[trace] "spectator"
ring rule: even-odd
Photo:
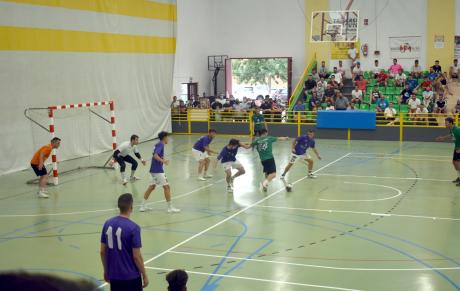
[[[316,68],[313,68],[312,71],[311,76],[312,74],[312,79],[316,82],[317,82],[321,79],[318,73]]]
[[[144,263],[140,249],[142,248],[141,239],[141,233],[139,225],[130,220],[130,216],[133,211],[133,197],[131,193],[126,193],[119,196],[118,201],[119,215],[107,220],[104,224],[101,235],[101,241],[100,252],[104,273],[104,280],[110,284],[111,290],[141,290],[147,286],[149,282],[147,274],[144,267]]]
[[[430,108],[431,104],[433,100],[433,92],[431,87],[426,87],[428,88],[425,88],[422,94],[423,98],[423,103],[425,107],[426,108]]]
[[[275,101],[272,101],[271,113],[273,114],[273,121],[276,122],[281,122],[282,120],[282,113],[283,109],[281,105],[276,101],[278,100],[273,100]]]
[[[427,76],[428,79],[433,82],[438,78],[438,73],[435,72],[433,68],[434,67],[431,67],[429,72]]]
[[[357,50],[354,43],[351,43],[348,52],[348,56],[351,60],[351,71],[353,71],[353,69],[355,66],[357,62],[358,51]]]
[[[187,287],[188,275],[185,270],[176,270],[172,271],[166,275],[166,280],[168,283],[168,291],[187,291]]]
[[[457,99],[457,101],[455,107],[453,109],[453,114],[459,114],[460,112],[460,99]]]
[[[429,87],[430,88],[432,88],[432,83],[434,83],[430,80],[429,79],[428,77],[425,77],[423,82],[420,84],[421,88],[425,90]]]
[[[394,85],[397,86],[403,86],[405,84],[407,77],[405,73],[401,70],[400,70],[398,74],[394,77]]]
[[[363,101],[363,91],[359,89],[357,85],[354,86],[356,87],[352,90],[351,97],[352,95],[351,103],[356,103],[361,104]]]
[[[329,73],[327,68],[325,64],[325,61],[323,61],[322,60],[321,65],[319,69],[319,77],[321,78],[325,78],[325,79],[329,78]]]
[[[458,75],[459,71],[458,60],[456,59],[453,60],[453,65],[451,65],[449,72],[449,76],[451,80],[456,79],[457,83],[458,81]]]
[[[415,117],[417,121],[421,121],[428,122],[428,115],[429,111],[428,110],[424,105],[422,102],[416,110]]]
[[[432,66],[432,68],[434,72],[439,74],[442,73],[442,69],[440,65],[439,64],[439,60],[436,60],[435,63],[436,64]]]
[[[295,106],[294,104],[293,111],[296,112],[302,112],[306,111],[306,108],[304,102],[302,100],[298,100],[296,104]]]
[[[182,100],[180,100],[179,103],[179,111],[182,115],[183,114],[187,112],[187,106],[186,106],[184,101]]]
[[[211,105],[211,109],[215,110],[219,110],[223,108],[223,106],[221,102],[221,100],[216,98],[212,104]]]
[[[319,100],[323,100],[324,98],[325,92],[325,88],[322,82],[321,81],[317,83],[317,86],[316,90],[317,91],[312,93],[314,94],[316,93],[316,95]]]
[[[413,118],[415,113],[416,113],[417,108],[420,106],[421,102],[416,96],[413,92],[410,97],[410,98],[407,103],[409,107],[409,118]]]
[[[331,101],[327,101],[326,107],[325,110],[335,110],[333,103]]]
[[[179,107],[179,101],[177,100],[177,96],[173,96],[172,99],[171,106],[170,104],[171,109],[178,109]]]
[[[446,105],[446,101],[444,95],[442,94],[440,94],[436,102],[435,109],[435,113],[442,114],[446,113],[447,111]]]
[[[376,79],[377,79],[379,74],[383,71],[379,64],[379,61],[377,60],[374,61],[374,66],[370,73],[373,78]]]
[[[361,76],[356,82],[355,80],[355,85],[361,90],[364,92],[366,91],[366,86],[367,88],[368,81],[366,80]]]
[[[395,108],[394,107],[394,103],[392,102],[390,102],[388,107],[385,109],[384,114],[385,119],[388,120],[394,121],[396,118],[397,112]]]
[[[413,90],[411,91],[416,91],[418,88],[418,80],[413,78],[412,76],[409,76],[409,79],[404,83],[409,85],[409,89]]]
[[[406,84],[403,90],[402,90],[400,94],[400,98],[398,103],[401,104],[406,104],[408,99],[409,99],[412,94],[413,91],[408,87],[410,86]]]
[[[335,103],[335,110],[346,110],[349,104],[349,102],[347,98],[345,98],[341,92],[337,92],[337,97]]]
[[[442,74],[442,72],[434,83],[434,85],[436,89],[437,92],[441,92],[443,93],[447,92],[448,94],[452,95],[452,93],[449,88],[447,84],[448,82],[446,77],[446,73]]]
[[[338,69],[338,72],[340,72],[342,76],[342,79],[345,79],[346,73],[346,71],[344,67],[343,68],[343,64],[342,60],[339,60],[337,71]]]
[[[316,83],[322,83],[322,85],[325,89],[326,88],[328,83],[327,80],[323,79],[325,78],[320,78],[320,80]]]
[[[339,88],[342,88],[343,86],[342,77],[341,73],[338,72],[337,67],[334,67],[333,70],[333,74],[330,76],[334,76],[334,79],[336,83],[337,83]]]
[[[370,102],[372,103],[376,103],[377,101],[378,100],[383,97],[382,93],[379,91],[379,87],[374,87],[373,90],[370,95]]]
[[[389,105],[388,101],[382,94],[381,97],[377,100],[376,105],[377,103],[376,112],[381,113],[383,113],[385,110]]]
[[[306,93],[310,93],[317,85],[317,83],[313,78],[312,74],[309,74],[308,78],[305,82],[304,90],[308,92]]]
[[[360,62],[357,62],[352,71],[352,79],[354,80],[358,80],[358,78],[363,76],[363,72],[361,67]]]
[[[411,69],[411,76],[414,78],[421,78],[423,73],[421,66],[419,64],[419,60],[415,60],[414,63],[414,64]]]
[[[318,98],[316,94],[313,94],[311,98],[310,97],[309,106],[309,110],[314,111],[316,111],[321,105],[321,99]]]
[[[402,66],[399,64],[398,63],[396,58],[394,58],[393,61],[393,65],[391,65],[389,69],[389,73],[391,77],[395,77],[399,72],[403,70]]]
[[[378,75],[377,73],[377,81],[380,86],[384,86],[387,87],[387,80],[389,79],[389,75],[385,73],[386,72],[382,69]]]
[[[328,101],[333,102],[333,99],[335,95],[335,91],[329,83],[326,90],[325,91],[324,97],[325,95],[325,101],[328,102]]]
[[[339,89],[339,84],[336,82],[334,77],[336,77],[332,74],[331,74],[328,84],[330,84],[335,90],[339,90],[340,88]]]

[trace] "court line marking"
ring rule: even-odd
[[[391,156],[410,157],[433,157],[433,155],[420,155],[414,154],[416,155],[410,154],[396,154],[386,153],[382,153],[360,152],[352,152],[351,155],[376,155]],[[435,156],[437,157],[446,158],[450,158],[453,156],[449,156],[443,155],[445,156],[437,155]]]
[[[351,291],[362,291],[359,289],[353,289],[337,287],[320,285],[301,283],[285,281],[265,279],[251,277],[247,277],[231,275],[212,274],[203,272],[199,272],[187,270],[186,272],[190,274],[202,275],[207,276],[212,275],[218,277],[238,279],[246,280],[263,282],[268,283],[280,284],[296,286],[309,287],[319,288],[326,289],[334,290]],[[168,271],[172,271],[173,269],[153,267],[144,267],[147,269],[153,270]]]
[[[362,214],[374,216],[398,217],[403,217],[419,219],[441,220],[456,221],[460,221],[460,218],[438,217],[428,216],[414,215],[402,214],[398,214],[390,213],[392,214],[384,213],[362,212],[358,211],[338,210],[331,209],[329,210],[325,209],[305,208],[301,208],[289,207],[277,206],[261,205],[256,207],[265,208],[281,209],[290,210],[308,211],[317,212],[339,213],[356,214]]]
[[[169,252],[187,243],[192,240],[213,229],[232,219],[242,213],[273,197],[284,190],[286,189],[284,187],[280,189],[250,205],[249,205],[224,219],[205,229],[176,244],[162,252],[151,258],[145,261],[144,262],[144,266],[145,265],[155,260]],[[350,153],[348,153],[327,164],[312,173],[316,173],[340,161],[350,155]],[[305,176],[293,182],[292,184],[295,184],[307,178],[309,176]],[[101,288],[107,285],[106,281],[105,283],[99,286],[98,288]]]
[[[35,214],[0,214],[0,218],[5,217],[30,217],[53,216],[61,216],[68,215],[85,214],[102,212],[106,212],[118,210],[118,208],[111,208],[107,209],[92,210],[84,211],[69,212],[57,213]],[[172,197],[172,200],[176,200],[190,195],[196,192],[210,187],[226,179],[220,179],[212,183],[203,186],[191,191]],[[146,204],[148,205],[156,204],[161,203],[166,201],[162,199],[161,200],[153,201]],[[134,207],[138,207],[142,204],[137,204],[139,205],[134,205]]]
[[[393,196],[389,197],[373,199],[348,199],[350,200],[342,199],[318,199],[322,201],[337,202],[365,202],[378,201],[382,201],[392,199],[402,195],[402,191],[394,187],[378,184],[365,183],[351,182],[346,182],[345,180],[344,184],[365,185],[381,187],[391,189],[397,192],[397,194]]]
[[[346,177],[367,178],[389,179],[408,180],[432,181],[439,182],[450,182],[453,180],[441,179],[432,179],[428,178],[412,177],[398,177],[386,176],[358,175],[344,174],[340,174],[324,173],[322,174],[318,174],[318,176],[329,176]]]
[[[348,158],[359,158],[378,159],[398,160],[407,160],[420,161],[424,161],[443,162],[451,162],[451,160],[431,159],[421,158],[417,158],[394,156],[368,156],[360,155],[354,156],[352,155]]]
[[[219,258],[242,260],[265,263],[286,265],[304,267],[326,269],[338,270],[351,271],[429,271],[433,269],[440,270],[460,270],[460,267],[451,267],[429,268],[362,268],[340,267],[336,267],[320,265],[305,264],[280,261],[270,260],[251,259],[247,259],[243,257],[225,256],[207,254],[190,252],[174,251],[169,252],[175,254],[180,254],[185,255],[206,257]]]

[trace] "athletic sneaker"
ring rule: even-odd
[[[168,208],[167,212],[170,213],[178,213],[182,210],[176,208],[172,206]]]
[[[318,177],[314,174],[312,173],[311,173],[309,173],[308,176],[308,178],[312,178],[313,179]]]
[[[207,174],[203,177],[206,178],[211,178],[214,176],[210,174]]]
[[[233,192],[233,187],[231,185],[227,185],[227,192],[229,193]]]
[[[206,179],[204,177],[200,176],[198,178],[199,181],[206,181]]]
[[[267,192],[267,187],[263,185],[263,184],[261,181],[259,187],[260,191]]]
[[[146,205],[141,205],[139,211],[142,212],[148,211],[154,209]]]
[[[460,183],[460,177],[457,177],[457,179],[453,180],[452,183]]]
[[[49,198],[49,195],[48,195],[42,191],[38,191],[37,194],[38,197],[41,198]]]
[[[135,176],[133,176],[131,177],[130,178],[131,181],[136,181],[141,179]]]
[[[123,179],[122,184],[124,186],[126,186],[128,182],[128,180],[127,179]]]

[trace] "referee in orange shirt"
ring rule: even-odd
[[[39,198],[48,198],[49,196],[45,189],[46,184],[47,186],[48,174],[44,162],[48,159],[53,149],[57,149],[60,145],[61,139],[57,137],[54,137],[49,144],[42,146],[34,155],[31,161],[31,166],[35,173],[39,179],[39,190],[37,194]]]

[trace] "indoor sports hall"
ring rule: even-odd
[[[460,290],[460,70],[460,0],[129,0],[0,0],[1,151],[4,155],[0,162],[0,290],[206,290],[321,290],[438,291]]]

